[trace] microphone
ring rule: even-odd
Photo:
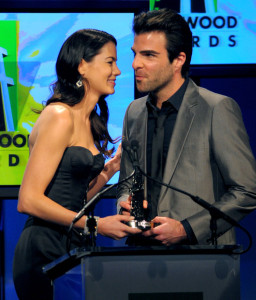
[[[123,140],[122,143],[123,148],[127,153],[135,171],[136,172],[140,171],[138,170],[139,164],[138,159],[138,155],[137,151],[139,147],[139,144],[137,140],[133,140],[130,142],[127,140]]]
[[[133,151],[134,154],[133,159],[134,157],[134,161],[133,163],[135,167],[139,167],[138,160],[138,155],[137,151],[139,147],[139,144],[137,140],[132,140],[131,143],[131,147]]]
[[[132,162],[133,167],[134,165],[134,156],[133,152],[131,148],[130,142],[127,140],[123,140],[122,142],[122,146],[123,148],[127,153],[131,162]]]
[[[131,147],[134,151],[138,151],[137,150],[139,147],[139,142],[136,140],[132,140],[131,143]]]
[[[134,173],[133,171],[131,174],[119,182],[116,183],[109,186],[103,190],[99,192],[87,202],[84,206],[77,214],[72,221],[71,225],[70,225],[71,227],[86,214],[96,205],[102,195],[113,188],[119,184],[124,182],[133,177]]]
[[[111,185],[99,192],[87,202],[84,206],[76,215],[73,219],[71,223],[67,232],[67,236],[68,236],[66,243],[67,252],[69,253],[70,248],[70,244],[71,240],[72,229],[75,223],[79,220],[85,215],[89,214],[89,212],[93,212],[95,206],[99,201],[101,196],[105,193],[113,188],[119,184],[124,182],[128,180],[133,177],[134,173],[134,170],[131,174],[119,182],[116,183]],[[95,236],[92,237],[95,238]],[[91,242],[94,243],[94,241]],[[92,216],[93,218],[93,213]]]

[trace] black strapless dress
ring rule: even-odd
[[[33,217],[29,216],[16,247],[13,264],[13,277],[16,290],[19,299],[34,300],[49,300],[53,298],[53,291],[50,280],[42,271],[42,267],[59,257],[67,253],[66,244],[68,228]],[[66,208],[77,212],[80,211],[86,201],[86,193],[88,188],[89,182],[101,172],[104,166],[104,157],[100,154],[94,156],[88,149],[77,146],[71,146],[66,149],[63,155],[62,159],[52,180],[46,190],[45,195]],[[82,246],[82,240],[73,234],[70,249]]]

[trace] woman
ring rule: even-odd
[[[16,248],[13,267],[13,273],[15,288],[20,299],[52,299],[53,292],[49,278],[42,271],[42,267],[66,253],[67,229],[79,210],[83,207],[85,202],[101,189],[108,180],[119,170],[120,160],[120,153],[116,154],[104,167],[104,156],[109,158],[114,150],[107,150],[108,142],[114,143],[107,130],[108,112],[105,96],[114,93],[115,81],[120,72],[116,64],[116,41],[114,37],[105,32],[89,29],[75,32],[64,43],[57,58],[56,67],[57,79],[53,89],[53,95],[47,102],[32,130],[29,141],[30,149],[30,156],[20,190],[18,204],[18,211],[29,215],[23,231]],[[129,221],[132,217],[116,215],[103,218],[99,218],[97,232],[103,235],[118,239],[130,234],[138,233],[137,229],[130,228],[123,223]],[[72,234],[71,249],[83,245],[79,235]],[[77,231],[81,233],[86,226],[86,216],[83,216],[75,225]]]

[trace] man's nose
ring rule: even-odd
[[[137,54],[136,56],[135,54],[134,59],[132,65],[133,69],[135,70],[141,67],[142,67],[142,61]]]

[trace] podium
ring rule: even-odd
[[[45,266],[44,271],[52,279],[54,287],[54,300],[66,299],[79,300],[156,300],[160,299],[185,300],[240,300],[240,263],[239,246],[172,246],[170,247],[140,247],[136,248],[124,247],[106,248],[102,247],[86,248],[78,248],[73,250],[68,254]]]

